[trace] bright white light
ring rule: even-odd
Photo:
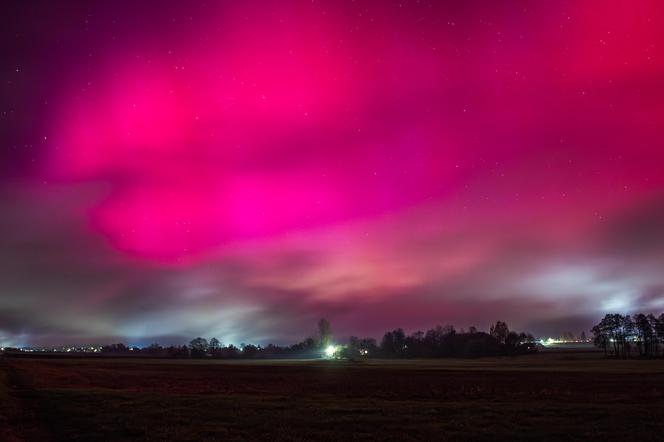
[[[335,357],[334,356],[336,352],[336,346],[332,345],[329,345],[325,350],[325,356],[329,358]]]
[[[546,346],[547,346],[559,343],[560,342],[555,339],[550,337],[547,339],[542,339],[539,341],[541,345]]]

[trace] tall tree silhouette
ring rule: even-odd
[[[324,349],[330,344],[331,336],[331,326],[328,320],[323,318],[318,321],[318,333],[319,343],[320,347]]]
[[[499,343],[504,344],[507,338],[509,331],[509,329],[506,323],[502,321],[496,321],[496,323],[490,327],[490,335],[494,337]]]

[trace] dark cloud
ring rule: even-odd
[[[564,333],[570,332],[575,336],[579,337],[583,331],[589,337],[591,325],[598,322],[597,316],[593,315],[566,315],[566,316],[554,318],[539,319],[536,321],[526,322],[523,327],[526,330],[538,329],[540,335],[543,336],[558,338]]]

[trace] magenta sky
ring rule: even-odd
[[[71,7],[16,3],[3,6],[0,216],[0,343],[94,342],[111,340],[179,342],[194,335],[217,336],[224,342],[290,342],[311,333],[319,316],[329,317],[338,338],[353,334],[378,336],[389,327],[423,328],[442,323],[485,328],[496,318],[537,334],[581,333],[606,311],[664,312],[664,133],[664,7],[661,2],[277,2],[135,3],[129,2],[71,3]]]

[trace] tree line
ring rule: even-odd
[[[639,313],[633,316],[617,314],[606,314],[604,318],[591,329],[593,336],[593,343],[598,347],[603,349],[606,356],[610,355],[616,358],[628,358],[636,356],[648,358],[663,357],[664,342],[664,313],[657,317],[652,314]]]
[[[188,345],[163,347],[155,343],[145,348],[129,347],[123,344],[115,344],[102,347],[102,353],[111,354],[142,354],[154,356],[182,358],[224,358],[228,359],[315,358],[323,357],[352,359],[373,358],[422,358],[473,357],[515,355],[536,352],[537,346],[532,335],[509,330],[506,322],[498,321],[490,327],[489,332],[478,331],[475,327],[470,327],[468,331],[458,331],[452,325],[438,326],[426,331],[417,331],[408,335],[400,328],[386,332],[379,343],[375,338],[361,338],[352,336],[343,344],[333,344],[330,323],[322,318],[318,324],[318,334],[290,346],[281,346],[270,344],[266,346],[260,346],[249,344],[238,347],[232,344],[224,345],[216,338],[207,339],[202,337],[193,338]]]

